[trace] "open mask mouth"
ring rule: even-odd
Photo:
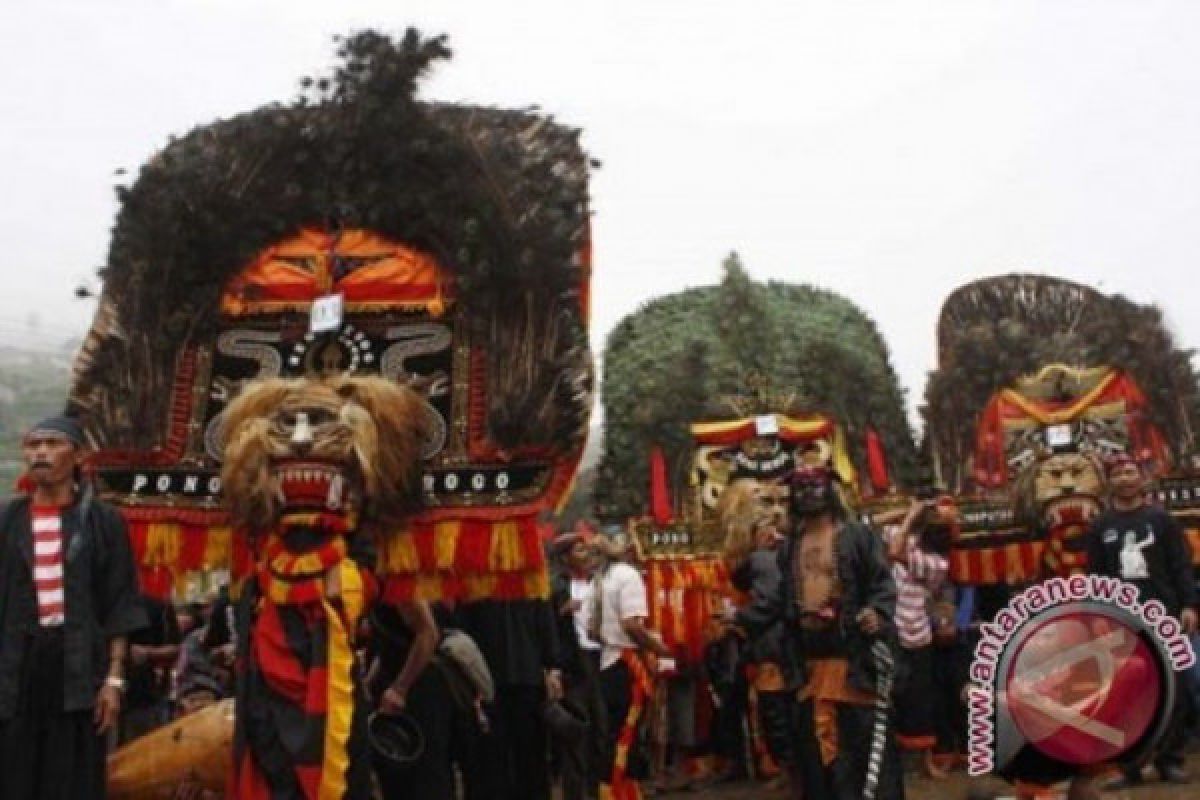
[[[1084,526],[1100,511],[1100,504],[1096,497],[1085,494],[1072,494],[1049,500],[1044,506],[1043,517],[1048,528],[1056,528],[1072,526]]]
[[[288,460],[275,462],[272,469],[287,510],[318,510],[335,512],[345,510],[350,501],[350,485],[340,465],[315,461]]]

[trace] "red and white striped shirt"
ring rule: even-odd
[[[903,562],[891,564],[897,591],[895,622],[901,646],[907,649],[916,649],[932,643],[932,629],[929,617],[928,597],[939,589],[947,574],[949,561],[943,556],[925,551],[916,546],[915,538],[910,537],[906,546]],[[901,533],[897,526],[885,531],[885,538],[890,542],[891,538]]]
[[[61,626],[65,619],[65,610],[61,510],[57,507],[33,507],[32,512],[32,525],[34,558],[33,581],[37,597],[39,624],[44,627]]]

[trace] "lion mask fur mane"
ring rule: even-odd
[[[229,407],[223,434],[224,458],[221,479],[234,524],[252,529],[269,528],[288,507],[277,469],[289,461],[319,462],[339,468],[358,500],[361,520],[379,522],[395,521],[414,508],[420,497],[421,448],[430,430],[430,408],[415,391],[376,376],[349,377],[343,376],[319,379],[273,379],[248,384]],[[304,434],[297,437],[296,426],[304,426]]]

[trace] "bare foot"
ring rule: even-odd
[[[931,750],[924,750],[923,765],[925,774],[931,779],[936,780],[941,780],[946,778],[948,774],[944,769],[937,765],[936,760]]]

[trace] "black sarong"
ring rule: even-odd
[[[102,800],[105,796],[105,740],[96,734],[92,709],[64,713],[64,654],[63,633],[60,628],[38,630],[30,635],[21,672],[18,704],[14,717],[0,724],[0,800]]]

